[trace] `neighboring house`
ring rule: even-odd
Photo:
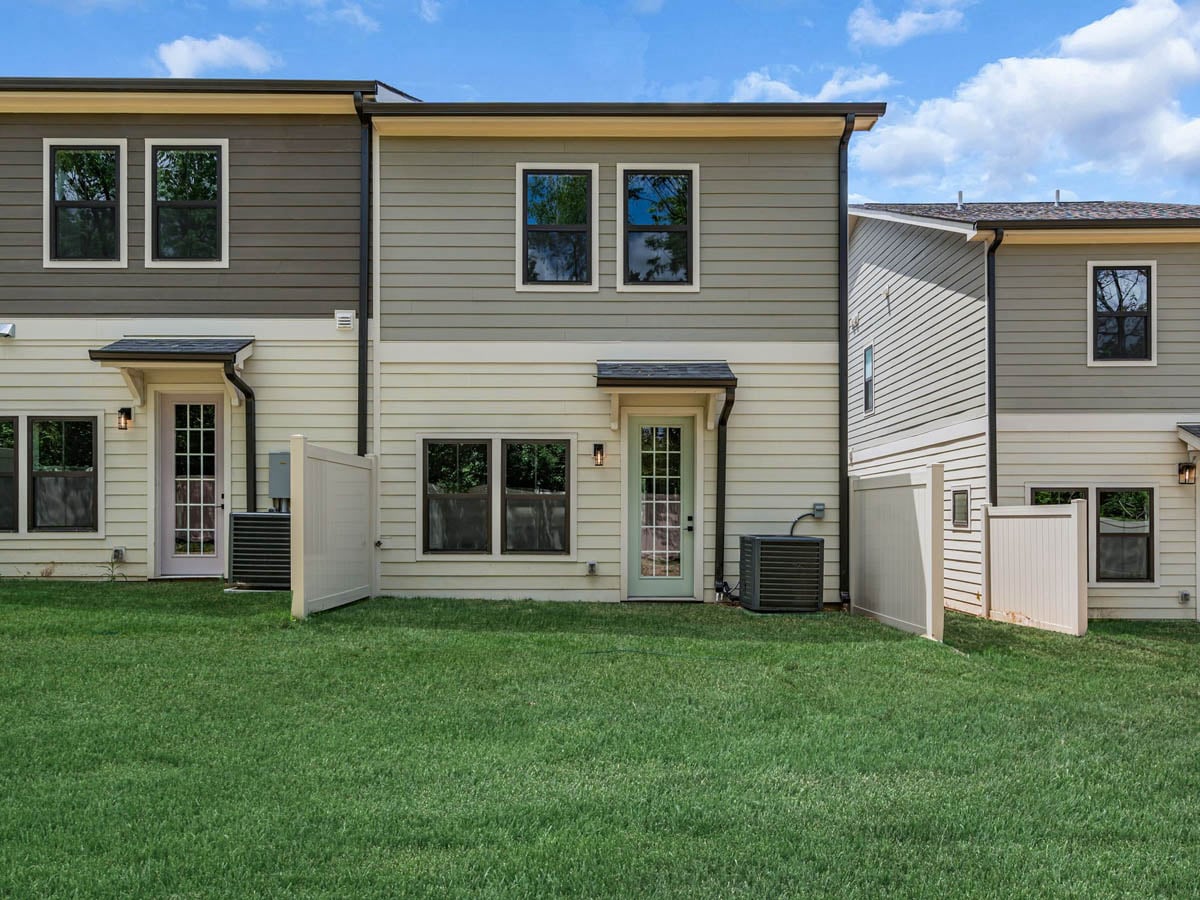
[[[376,129],[379,341],[374,359],[375,423],[381,463],[381,585],[384,593],[561,599],[713,599],[716,583],[737,581],[738,535],[786,532],[795,517],[825,503],[825,518],[801,522],[796,533],[823,536],[826,542],[825,599],[836,602],[841,588],[839,425],[839,235],[845,226],[845,147],[853,129],[866,130],[883,112],[882,104],[425,104],[366,104]]]
[[[288,449],[288,435],[301,430],[323,445],[354,452],[357,442],[359,308],[367,283],[362,245],[364,137],[355,97],[407,99],[376,82],[1,79],[0,101],[0,320],[16,332],[0,339],[0,575],[103,576],[117,549],[124,555],[115,572],[128,578],[225,574],[228,514],[235,509],[267,509],[267,452]],[[345,331],[334,324],[338,310],[346,311]]]
[[[1184,483],[1200,446],[1200,402],[1195,391],[1194,335],[1200,315],[1200,206],[1141,203],[866,204],[851,206],[848,369],[850,472],[860,476],[896,472],[935,462],[945,465],[945,599],[948,606],[972,612],[981,608],[981,504],[1017,505],[1089,501],[1089,611],[1092,616],[1171,618],[1196,616],[1198,533],[1196,485]]]

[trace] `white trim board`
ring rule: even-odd
[[[700,165],[693,163],[667,163],[656,161],[649,163],[617,163],[616,168],[616,288],[617,292],[642,293],[692,293],[700,291]],[[637,171],[659,170],[666,172],[673,170],[690,172],[692,180],[689,211],[690,276],[690,283],[673,283],[629,284],[625,282],[625,175],[628,170]]]
[[[515,288],[516,292],[599,292],[599,164],[595,163],[538,162],[517,162],[515,166],[515,265],[514,270]],[[591,176],[590,217],[589,229],[590,249],[590,281],[586,284],[526,284],[523,279],[525,260],[524,234],[525,186],[525,171],[589,171]]]
[[[987,418],[978,418],[964,422],[929,430],[887,442],[863,447],[851,447],[850,452],[850,464],[862,464],[889,456],[926,448],[930,449],[965,438],[983,436],[987,434]]]
[[[1038,413],[1000,414],[997,418],[997,432],[1063,432],[1166,431],[1174,433],[1180,423],[1200,422],[1200,412],[1156,413]]]
[[[204,139],[198,138],[156,138],[145,139],[144,188],[144,264],[146,268],[173,269],[208,269],[229,267],[229,235],[230,227],[229,204],[230,191],[229,168],[229,140],[225,138]],[[184,260],[156,259],[153,255],[155,236],[153,232],[153,179],[154,171],[153,154],[156,147],[182,147],[186,146],[219,147],[221,160],[220,186],[221,256],[216,260]]]
[[[974,225],[970,224],[881,210],[862,209],[851,206],[847,212],[851,218],[856,217],[874,219],[911,225],[930,229],[954,232],[963,234],[968,241],[975,239],[978,232]]]
[[[124,138],[95,138],[57,137],[43,139],[42,166],[42,224],[43,268],[95,269],[128,267],[128,141]],[[50,150],[52,146],[89,146],[118,148],[118,247],[119,255],[116,260],[61,260],[51,258],[51,220],[50,185],[52,178],[52,167]]]
[[[836,341],[820,342],[566,342],[480,341],[458,342],[418,342],[380,341],[377,354],[383,363],[550,363],[594,363],[599,360],[664,361],[726,360],[732,363],[838,365],[838,345]]]
[[[268,318],[188,317],[166,318],[128,317],[4,317],[18,326],[16,338],[0,342],[0,351],[29,342],[44,342],[57,344],[80,343],[93,347],[125,337],[169,337],[183,335],[198,337],[254,337],[256,341],[276,343],[317,341],[322,342],[342,342],[353,345],[357,339],[356,331],[337,331],[332,313],[328,317],[306,318]]]

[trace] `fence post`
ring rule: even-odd
[[[983,503],[981,509],[981,618],[990,619],[991,595],[990,573],[991,563],[991,528],[990,524],[992,507],[990,503]]]
[[[927,636],[938,641],[942,641],[944,616],[944,569],[945,565],[944,548],[945,514],[944,469],[942,464],[936,463],[927,467],[926,479],[929,522],[929,545],[924,562],[926,569],[926,620],[929,630]]]
[[[297,434],[290,437],[290,491],[291,529],[290,552],[292,600],[291,613],[294,618],[301,619],[306,617],[304,560],[305,512],[304,481],[306,458],[306,439],[304,435]]]
[[[379,571],[379,554],[378,545],[380,538],[380,528],[379,517],[380,503],[378,491],[379,479],[379,456],[370,453],[366,458],[371,461],[370,476],[370,494],[372,506],[370,537],[370,588],[372,597],[378,596],[380,576]]]
[[[1088,626],[1088,577],[1087,502],[1081,499],[1071,500],[1072,522],[1076,544],[1076,569],[1075,574],[1076,602],[1074,635],[1081,636],[1086,633]]]
[[[862,559],[861,537],[858,533],[860,526],[855,513],[859,488],[860,476],[849,476],[849,498],[848,509],[844,511],[849,523],[848,532],[850,539],[850,544],[855,550],[850,559],[849,579],[848,583],[849,597],[849,610],[853,613],[858,595],[859,575],[855,561]],[[838,552],[848,552],[849,548],[844,548]]]

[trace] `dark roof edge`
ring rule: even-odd
[[[248,93],[311,94],[351,94],[358,92],[373,94],[382,83],[374,80],[251,79],[157,78],[42,78],[0,77],[0,91],[61,92],[103,92],[120,91],[180,93]],[[409,97],[403,92],[384,84],[387,89]]]
[[[634,377],[596,376],[596,383],[598,387],[718,387],[737,386],[737,377],[718,379],[661,377],[648,377],[640,378]]]
[[[858,115],[865,117],[885,115],[887,103],[643,103],[629,102],[537,103],[424,102],[419,104],[365,103],[364,111],[371,115],[472,116],[547,116],[700,116],[723,117],[806,117]]]
[[[96,350],[89,350],[89,358],[95,361],[123,360],[161,361],[212,362],[235,361],[238,351],[212,352],[129,351],[107,351],[103,349]]]
[[[1200,218],[1150,218],[1111,219],[1082,219],[980,220],[970,224],[980,230],[992,230],[999,229],[1010,230],[1094,228],[1098,229],[1113,228],[1141,228],[1145,229],[1166,228],[1189,228],[1200,227]],[[957,221],[948,219],[937,221]]]

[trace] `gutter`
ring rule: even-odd
[[[254,391],[237,373],[233,362],[226,361],[223,366],[225,378],[244,396],[246,435],[246,457],[245,461],[246,475],[246,507],[248,512],[257,512],[257,504],[256,491],[257,487],[256,424],[256,406]]]
[[[727,465],[727,424],[733,409],[736,397],[736,388],[732,386],[725,386],[725,399],[717,425],[717,461],[716,486],[714,586],[718,599],[729,590],[725,578],[726,497]]]
[[[998,490],[997,411],[996,404],[997,393],[996,378],[996,298],[995,275],[995,254],[1003,242],[1005,235],[1004,228],[997,228],[987,250],[986,263],[987,345],[987,407],[988,429],[988,479],[989,501],[993,506],[997,504]]]
[[[526,116],[567,117],[586,116],[657,117],[661,116],[734,118],[745,117],[846,117],[852,122],[856,114],[866,119],[882,117],[886,110],[886,103],[822,103],[812,102],[704,103],[585,102],[581,103],[547,102],[425,102],[417,104],[368,102],[364,105],[366,115],[438,117],[471,116],[499,117],[510,116]]]
[[[356,91],[354,95],[355,109],[360,121],[360,218],[359,274],[357,324],[357,456],[367,456],[368,383],[368,326],[370,318],[369,298],[370,294],[369,269],[371,239],[370,222],[372,152],[372,129],[370,116],[365,113],[362,91]]]
[[[839,144],[838,294],[838,363],[839,405],[838,468],[839,512],[838,516],[839,542],[839,597],[843,603],[849,602],[850,550],[850,497],[848,467],[848,250],[849,228],[848,191],[848,145],[855,126],[855,113],[846,113],[845,125]]]

